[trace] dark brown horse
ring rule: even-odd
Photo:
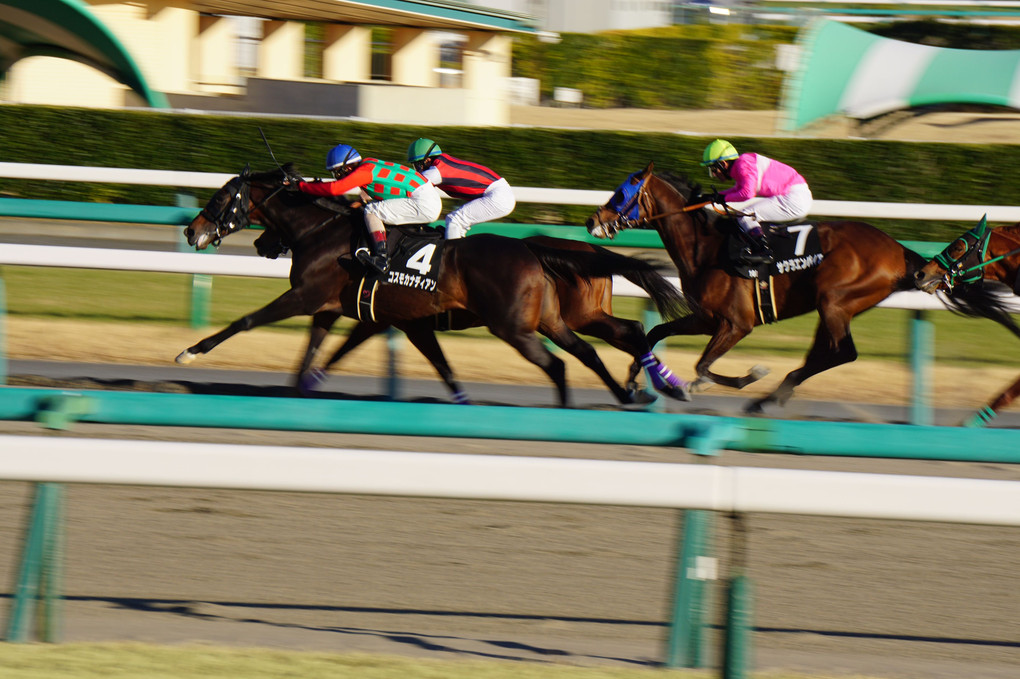
[[[595,351],[569,329],[563,319],[551,279],[575,280],[625,275],[639,281],[665,316],[673,317],[685,307],[680,294],[648,264],[604,250],[588,253],[557,250],[511,238],[483,234],[450,242],[442,249],[437,290],[433,292],[392,284],[380,285],[374,297],[374,321],[394,325],[407,332],[411,342],[435,365],[446,364],[431,329],[421,320],[448,310],[466,310],[548,375],[556,386],[561,406],[569,403],[563,362],[549,351],[535,333],[540,332],[567,351],[585,360]],[[299,315],[313,316],[313,345],[316,333],[324,336],[340,314],[357,318],[359,294],[366,274],[351,256],[364,230],[361,212],[340,206],[324,206],[312,196],[285,190],[284,182],[289,168],[260,174],[241,173],[218,190],[184,232],[189,244],[200,250],[256,221],[274,232],[292,249],[291,288],[266,306],[239,319],[179,354],[177,361],[186,364],[240,331]],[[598,360],[603,379],[615,382]],[[617,397],[627,398],[627,392],[618,386]]]
[[[999,323],[1020,338],[1020,329],[1012,319],[1009,302],[1016,299],[1013,295],[1020,294],[1020,224],[989,229],[983,218],[980,223],[952,242],[914,275],[917,288],[932,294],[938,293],[950,309],[968,316],[988,318]],[[1020,394],[1020,377],[962,424],[969,426],[980,426],[995,418],[998,412],[1013,402]]]
[[[563,321],[574,332],[598,338],[610,345],[629,354],[638,362],[652,352],[640,322],[612,316],[612,278],[592,278],[585,284],[558,277],[547,284],[554,286]],[[321,368],[310,368],[323,336],[313,333],[299,370],[298,385],[303,394],[313,390],[325,377],[325,372],[365,341],[388,328],[387,324],[362,320],[353,328],[344,342]],[[659,361],[649,370],[649,379],[660,392],[679,400],[689,400],[687,385],[678,379]],[[597,252],[604,249],[584,242],[544,236],[534,236],[523,240],[547,247],[585,252]],[[602,379],[622,403],[647,403],[652,398],[630,385],[623,391],[613,379]],[[455,402],[468,403],[467,397],[446,361],[434,367],[449,389]],[[446,319],[451,331],[480,326],[483,322],[466,310],[458,310]],[[594,351],[585,342],[574,355],[600,376],[605,373],[597,367],[602,363]],[[427,333],[435,328],[436,319],[429,318],[406,322],[423,326],[417,333]]]
[[[697,384],[714,383],[739,389],[763,376],[754,371],[737,378],[711,372],[711,365],[763,321],[755,302],[756,280],[737,275],[728,259],[728,231],[733,230],[732,219],[704,207],[709,204],[699,199],[701,188],[682,177],[655,174],[651,163],[644,170],[633,173],[605,204],[587,222],[588,231],[598,237],[612,237],[621,229],[647,225],[656,229],[678,270],[682,288],[695,313],[654,327],[648,335],[650,345],[672,335],[710,334],[711,338],[696,364]],[[850,331],[850,321],[856,315],[875,306],[893,292],[912,288],[914,272],[924,264],[923,258],[873,226],[862,222],[842,221],[809,224],[817,233],[820,252],[815,264],[775,276],[771,287],[777,321],[816,310],[820,316],[814,339],[803,365],[789,373],[774,392],[747,405],[748,412],[761,412],[765,403],[785,404],[797,386],[811,376],[856,359],[857,353]],[[801,226],[797,237],[811,235]]]

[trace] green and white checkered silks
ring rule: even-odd
[[[989,104],[1020,108],[1020,50],[966,50],[934,47],[884,38],[835,21],[823,20],[806,29],[800,40],[799,66],[788,78],[784,92],[782,127],[788,131],[797,130],[830,115],[839,114],[854,118],[868,118],[896,110],[937,104],[958,103]]]

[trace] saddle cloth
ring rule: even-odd
[[[765,224],[766,239],[774,256],[773,261],[766,264],[749,264],[742,260],[741,252],[748,246],[745,237],[739,233],[731,233],[728,239],[727,252],[730,267],[735,274],[744,278],[761,279],[767,276],[776,276],[812,268],[820,264],[824,257],[822,252],[815,222],[802,222],[783,224]]]

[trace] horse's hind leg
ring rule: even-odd
[[[552,354],[545,346],[537,334],[528,330],[520,328],[513,330],[509,330],[498,327],[490,326],[489,330],[497,337],[505,341],[518,351],[523,357],[543,370],[555,384],[561,407],[566,408],[570,406],[569,398],[565,375],[565,366],[564,362]]]
[[[555,323],[551,327],[543,326],[539,330],[557,345],[575,357],[591,370],[596,373],[621,404],[634,404],[636,395],[620,386],[610,374],[595,350],[590,344],[579,337],[563,323]]]
[[[224,341],[240,332],[309,312],[305,310],[306,305],[300,292],[292,288],[265,306],[236,320],[222,330],[204,339],[180,353],[176,358],[176,362],[180,364],[187,364],[192,362],[198,355],[207,353]]]

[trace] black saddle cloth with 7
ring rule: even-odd
[[[782,224],[764,224],[763,229],[766,234],[766,240],[773,255],[773,261],[766,263],[749,263],[743,259],[743,253],[748,248],[747,236],[734,230],[728,235],[727,252],[729,267],[735,274],[745,278],[761,279],[766,276],[776,276],[815,267],[824,259],[817,231],[817,222],[799,222]]]

